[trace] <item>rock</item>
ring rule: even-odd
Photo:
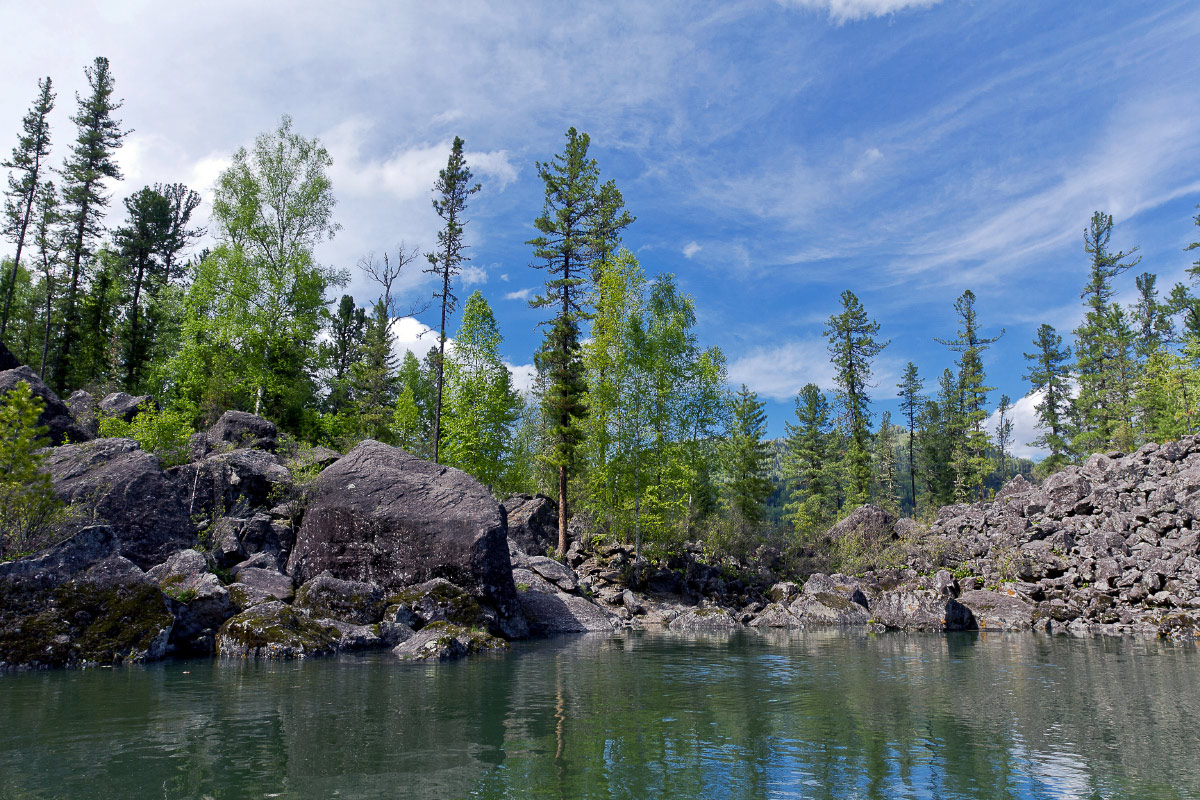
[[[1032,490],[1036,487],[1021,474],[1017,474],[1003,487],[996,494],[995,499],[1000,500],[1010,496],[1023,494]]]
[[[668,626],[671,631],[699,633],[736,631],[741,628],[741,624],[730,615],[728,611],[720,608],[704,607],[685,611],[672,621]]]
[[[278,433],[275,424],[251,413],[233,410],[225,412],[207,432],[207,440],[210,448],[220,450],[222,444],[237,449],[250,448],[272,452],[276,449]]]
[[[58,445],[88,441],[92,437],[77,423],[66,405],[41,379],[33,370],[26,366],[19,366],[0,372],[0,399],[22,382],[28,383],[32,394],[40,398],[44,406],[37,423],[48,428],[48,436],[52,444]]]
[[[227,568],[240,563],[255,555],[266,555],[270,563],[260,564],[278,570],[286,561],[286,545],[281,539],[281,535],[288,532],[287,527],[276,527],[268,515],[259,513],[247,519],[223,517],[212,523],[205,531],[203,536],[219,566]]]
[[[557,505],[549,498],[543,496],[513,495],[504,501],[504,507],[507,517],[508,537],[515,542],[522,552],[530,556],[545,556],[550,549],[557,547],[558,541],[558,528]]]
[[[62,446],[49,451],[43,467],[51,476],[56,494],[64,500],[85,508],[91,516],[110,525],[116,536],[120,553],[145,570],[163,562],[175,551],[195,546],[198,542],[179,488],[161,468],[158,458],[141,450],[135,441],[127,439],[103,439],[90,442]]]
[[[117,418],[127,423],[131,423],[136,415],[144,408],[157,408],[157,404],[149,395],[133,396],[123,392],[117,392],[105,396],[97,405],[98,414],[103,418]]]
[[[294,586],[291,578],[272,569],[252,568],[239,569],[236,581],[228,586],[231,599],[238,608],[245,609],[273,600],[288,601],[292,599],[294,592]]]
[[[778,602],[770,604],[763,610],[749,623],[752,627],[761,628],[786,628],[791,629],[804,627],[804,623],[800,619],[790,612],[786,606]]]
[[[529,568],[565,591],[570,592],[578,589],[578,579],[574,571],[559,562],[544,556],[531,556],[528,560]]]
[[[508,642],[479,630],[474,630],[446,622],[435,622],[426,627],[395,648],[392,652],[400,659],[406,661],[451,661],[470,655],[502,652],[508,649]]]
[[[851,535],[866,543],[885,541],[892,538],[896,523],[896,518],[878,506],[868,504],[854,509],[840,522],[829,529],[828,537],[836,541]]]
[[[0,371],[6,371],[18,368],[22,366],[20,361],[15,357],[3,342],[0,342]]]
[[[1018,596],[994,591],[975,590],[964,592],[957,601],[969,609],[974,620],[974,627],[979,630],[992,631],[1028,630],[1032,629],[1034,606]]]
[[[938,570],[934,576],[932,588],[938,593],[947,597],[954,597],[958,595],[960,590],[957,582],[953,575],[947,570]]]
[[[557,590],[551,587],[551,591],[543,591],[533,588],[518,593],[519,600],[532,634],[540,636],[582,632],[611,632],[614,628],[614,617],[591,600]]]
[[[885,593],[871,604],[871,615],[873,620],[891,629],[925,631],[955,631],[968,629],[973,622],[970,610],[956,600],[929,590],[893,590]]]
[[[227,620],[221,627],[216,637],[216,649],[219,656],[226,657],[280,659],[294,659],[336,653],[342,632],[331,626],[326,626],[314,621],[282,602],[275,600],[256,605]]]
[[[849,626],[866,624],[870,617],[862,592],[856,590],[848,595],[844,592],[820,591],[806,592],[795,600],[788,608],[789,613],[805,626]],[[855,601],[852,597],[862,598],[863,602]]]
[[[327,447],[321,446],[301,448],[291,459],[288,463],[289,467],[301,470],[313,470],[319,472],[335,462],[341,457],[340,453]]]
[[[170,599],[175,621],[171,639],[179,653],[193,655],[210,654],[214,645],[214,637],[223,622],[236,612],[226,588],[214,574],[209,571],[209,564],[202,554],[194,550],[182,550],[148,573]]]
[[[378,622],[382,619],[385,608],[384,590],[376,584],[341,580],[324,573],[303,584],[297,591],[294,603],[295,607],[308,611],[312,617],[325,617],[359,625],[367,625]]]
[[[787,603],[801,592],[801,587],[798,583],[790,582],[777,582],[769,588],[767,592],[767,596],[776,603]]]
[[[802,589],[803,595],[808,597],[819,598],[823,595],[832,595],[865,608],[869,603],[860,583],[856,580],[840,574],[828,575],[821,573],[813,573],[806,580]]]
[[[896,520],[893,530],[895,537],[903,540],[918,541],[927,536],[930,532],[928,527],[912,519],[905,517]]]
[[[171,473],[184,490],[190,514],[201,514],[211,517],[247,517],[252,515],[254,509],[268,508],[274,504],[273,496],[291,484],[291,475],[272,454],[259,450],[236,450],[205,457],[198,461],[172,468]]]
[[[637,597],[631,590],[627,589],[621,595],[622,606],[628,610],[632,615],[641,615],[646,613],[645,607]]]
[[[327,570],[337,578],[377,583],[390,592],[440,576],[464,589],[480,602],[495,610],[496,632],[514,638],[528,633],[512,578],[503,511],[486,490],[466,473],[426,462],[396,448],[367,439],[320,474],[289,562],[289,571],[302,583]]]
[[[495,628],[497,623],[495,612],[482,606],[474,597],[459,587],[441,578],[436,578],[419,585],[405,588],[389,597],[385,617],[401,621],[418,629],[433,622],[440,621],[448,622],[467,628]]]
[[[71,415],[80,429],[86,433],[89,438],[94,438],[98,435],[99,417],[99,408],[98,403],[92,394],[84,390],[74,390],[65,402]]]
[[[155,583],[132,562],[114,553],[118,541],[110,528],[94,527],[81,530],[75,536],[40,555],[0,564],[0,669],[76,666],[151,661],[164,657],[174,622],[166,599]]]

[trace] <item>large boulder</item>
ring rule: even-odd
[[[244,567],[239,569],[233,583],[229,585],[230,598],[238,608],[247,609],[265,603],[277,601],[290,601],[294,594],[293,579],[270,567]]]
[[[282,602],[275,600],[257,605],[227,620],[216,635],[216,649],[219,656],[238,658],[293,659],[336,653],[343,634],[335,627],[321,624]]]
[[[170,600],[175,622],[171,637],[177,652],[185,654],[207,655],[213,651],[215,635],[221,624],[236,612],[227,589],[210,569],[209,563],[203,554],[195,550],[187,549],[174,554],[165,562],[149,571],[149,576],[155,580],[163,592]]]
[[[459,586],[496,612],[496,631],[510,638],[524,636],[528,631],[516,594],[508,554],[505,522],[501,507],[479,483],[461,471],[426,462],[399,449],[368,439],[322,472],[316,482],[314,496],[306,512],[289,561],[289,572],[302,583],[328,570],[335,578],[375,583],[390,592],[439,577]]]
[[[148,661],[160,658],[166,653],[174,621],[166,599],[155,583],[132,562],[116,554],[117,536],[106,525],[86,528],[40,555],[0,564],[0,669],[73,666]]]
[[[79,428],[85,432],[89,438],[95,438],[98,434],[98,428],[100,419],[98,402],[92,394],[84,390],[76,390],[66,399],[65,403]]]
[[[208,447],[218,450],[230,447],[235,449],[252,448],[274,452],[277,444],[278,432],[274,423],[250,413],[233,410],[225,412],[207,432]]]
[[[974,624],[970,609],[956,600],[932,590],[912,590],[898,589],[883,594],[871,604],[871,615],[875,622],[891,629],[934,632],[967,630]]]
[[[467,628],[440,620],[427,626],[396,647],[392,652],[400,659],[406,661],[451,661],[470,655],[503,652],[509,648],[508,642],[480,630]]]
[[[132,422],[135,416],[144,408],[157,407],[155,401],[148,395],[133,396],[123,392],[117,392],[105,396],[97,405],[98,411],[101,417],[118,418],[127,423]]]
[[[534,577],[528,585],[519,590],[518,597],[531,631],[534,635],[545,636],[567,633],[590,632],[612,632],[615,627],[615,618],[591,600],[561,591],[546,581]]]
[[[28,383],[32,394],[40,398],[44,406],[38,420],[39,425],[48,427],[48,437],[55,446],[70,442],[84,442],[92,437],[77,423],[66,405],[41,379],[33,370],[26,366],[19,366],[0,372],[0,399],[22,382]]]
[[[1035,607],[1030,603],[1017,595],[985,590],[971,590],[961,594],[957,601],[969,609],[974,621],[973,627],[982,631],[996,631],[1027,630],[1032,627]]]
[[[383,589],[376,584],[336,579],[326,572],[303,584],[297,591],[293,605],[306,611],[312,616],[318,618],[329,618],[359,625],[367,625],[379,622],[382,618],[386,603]]]
[[[145,570],[159,564],[176,551],[196,545],[198,541],[179,487],[161,468],[158,458],[141,450],[137,443],[128,439],[102,439],[95,441],[58,447],[48,451],[43,467],[51,476],[55,492],[65,501],[76,504],[94,519],[111,525],[117,539],[120,553]]]
[[[210,455],[195,462],[175,467],[171,471],[184,490],[188,499],[189,513],[217,517],[226,516],[249,517],[254,509],[269,508],[275,504],[276,496],[291,484],[291,474],[273,454],[259,450],[236,450]]]
[[[703,607],[685,611],[669,623],[670,631],[693,633],[720,633],[736,631],[743,626],[725,609],[713,607]]]
[[[513,495],[503,502],[507,517],[508,535],[525,554],[532,556],[545,556],[548,550],[557,546],[558,536],[558,518],[557,505],[546,496]]]
[[[873,545],[895,538],[895,530],[896,518],[888,512],[876,506],[867,504],[855,509],[846,517],[831,528],[826,535],[829,539],[836,542],[845,539],[851,539],[869,548]]]

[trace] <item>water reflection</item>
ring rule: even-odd
[[[1196,648],[1146,640],[1078,640],[1030,635],[872,636],[832,631],[745,633],[719,638],[644,634],[589,636],[522,645],[506,657],[450,665],[402,666],[385,654],[294,664],[188,662],[135,669],[0,675],[0,797],[107,797],[722,798],[1019,798],[1200,797],[1200,736],[1198,732],[1200,656]]]

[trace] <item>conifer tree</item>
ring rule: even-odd
[[[1025,379],[1031,384],[1031,392],[1043,394],[1035,409],[1038,416],[1038,426],[1043,433],[1028,445],[1047,449],[1051,454],[1041,463],[1047,475],[1062,468],[1068,461],[1070,450],[1070,365],[1071,349],[1063,346],[1063,340],[1050,325],[1042,323],[1033,342],[1035,352],[1023,354],[1029,364]]]
[[[918,417],[925,402],[923,394],[924,381],[920,378],[915,364],[910,361],[906,364],[905,370],[900,382],[897,386],[901,403],[901,411],[907,423],[908,435],[907,445],[911,502],[910,513],[915,513],[917,505],[917,490],[916,486],[917,464],[915,456],[915,446]]]
[[[45,161],[50,153],[51,141],[48,115],[54,106],[55,98],[50,77],[38,81],[39,94],[32,107],[22,121],[22,130],[10,160],[0,163],[1,166],[10,170],[5,198],[2,230],[5,236],[15,243],[16,249],[4,299],[3,312],[0,318],[0,341],[4,341],[8,324],[17,271],[20,264],[29,227],[34,221],[34,211],[38,193],[43,187],[43,176],[46,170]]]
[[[769,477],[770,455],[764,437],[766,429],[765,404],[743,384],[732,400],[729,426],[723,446],[724,498],[727,508],[732,512],[743,537],[752,532],[765,518],[765,504],[774,489]]]
[[[532,308],[553,307],[557,311],[535,363],[548,380],[544,399],[553,445],[546,455],[558,473],[559,549],[564,552],[567,545],[567,483],[576,466],[576,448],[584,436],[579,422],[586,416],[586,386],[579,339],[581,322],[589,316],[589,284],[598,260],[615,250],[621,231],[634,220],[624,209],[622,196],[611,181],[600,187],[597,161],[588,157],[589,137],[569,128],[565,150],[548,162],[538,162],[537,169],[545,188],[543,213],[533,222],[541,235],[527,242],[534,247],[535,266],[548,270],[545,293],[531,301]]]
[[[997,452],[999,481],[1003,484],[1007,480],[1009,450],[1012,444],[1014,423],[1011,415],[1012,411],[1011,400],[1006,394],[1002,394],[996,412],[998,417],[995,432],[995,440]]]
[[[1171,316],[1170,303],[1159,302],[1156,284],[1157,276],[1151,273],[1144,273],[1136,277],[1135,282],[1138,293],[1138,299],[1131,311],[1132,323],[1136,333],[1135,351],[1138,358],[1143,360],[1175,338],[1174,323]]]
[[[824,331],[834,369],[842,421],[849,439],[845,459],[847,483],[847,504],[853,506],[866,502],[870,492],[871,475],[869,390],[871,386],[871,361],[890,343],[877,341],[879,323],[870,320],[857,297],[847,289],[841,294],[842,312],[831,316]]]
[[[54,303],[60,268],[60,258],[63,247],[63,240],[60,219],[57,187],[48,180],[39,191],[33,226],[33,245],[36,251],[37,262],[43,284],[43,337],[40,360],[39,374],[45,382],[49,382],[47,371],[50,346],[55,323]]]
[[[164,256],[171,231],[171,207],[169,199],[151,187],[145,187],[126,198],[124,202],[127,212],[127,223],[115,231],[115,239],[125,265],[132,292],[127,313],[128,331],[124,357],[125,361],[124,383],[127,391],[135,392],[139,390],[144,368],[149,355],[150,344],[142,327],[144,317],[142,313],[143,291],[152,298],[157,292],[157,286],[165,280]]]
[[[55,494],[50,475],[42,469],[45,449],[49,444],[47,429],[38,422],[44,404],[25,381],[20,381],[0,399],[0,562],[46,547],[58,526],[62,502]]]
[[[443,219],[444,226],[438,234],[438,251],[426,254],[431,266],[424,271],[439,275],[441,289],[434,292],[434,298],[440,301],[441,310],[438,347],[437,378],[437,393],[434,411],[433,460],[440,464],[441,419],[444,390],[444,371],[447,316],[455,310],[457,299],[453,292],[453,280],[461,272],[462,264],[470,259],[463,252],[467,247],[463,240],[465,220],[463,215],[468,197],[481,189],[480,183],[470,184],[473,176],[466,162],[463,152],[464,141],[457,135],[453,142],[447,166],[441,170],[434,187],[439,196],[432,201],[435,212]]]
[[[320,345],[320,359],[328,374],[326,381],[328,394],[324,403],[331,413],[338,413],[350,400],[349,380],[351,367],[361,359],[368,321],[366,309],[356,305],[354,298],[348,294],[343,294],[335,311],[323,311],[326,329],[330,339]]]
[[[896,432],[891,423],[890,411],[884,411],[881,418],[879,431],[874,438],[874,462],[878,504],[886,510],[894,512],[899,510],[896,498],[897,468],[896,443]]]
[[[830,405],[817,384],[810,383],[805,385],[795,399],[795,422],[785,424],[786,448],[783,464],[783,475],[791,485],[788,501],[784,510],[796,533],[804,537],[822,528],[836,513],[835,485],[837,476],[830,471],[835,461],[831,452],[832,437]]]
[[[63,319],[63,332],[55,376],[59,390],[64,389],[76,382],[74,349],[79,335],[79,301],[84,279],[84,270],[92,256],[94,243],[103,232],[102,217],[110,199],[103,186],[105,180],[119,180],[123,177],[115,159],[115,151],[120,148],[127,133],[112,115],[123,105],[113,97],[114,85],[107,58],[97,57],[92,66],[84,69],[91,91],[85,99],[77,94],[78,112],[71,119],[77,126],[76,140],[62,168],[64,217],[71,232],[67,253],[69,272]]]

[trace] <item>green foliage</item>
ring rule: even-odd
[[[810,382],[803,387],[795,400],[795,422],[786,423],[786,452],[783,463],[783,478],[790,484],[789,501],[783,510],[798,537],[804,540],[826,527],[836,514],[837,461],[832,453],[833,437],[829,403],[817,385]]]
[[[732,399],[730,407],[730,423],[722,450],[723,502],[733,516],[734,526],[741,529],[743,536],[749,535],[765,518],[764,504],[774,488],[768,478],[769,460],[767,446],[764,440],[766,425],[765,404],[758,400],[758,395],[743,386]]]
[[[1046,448],[1051,453],[1044,462],[1046,469],[1052,472],[1067,464],[1070,448],[1070,368],[1071,350],[1063,347],[1063,340],[1051,325],[1041,324],[1034,340],[1035,352],[1023,354],[1029,364],[1028,371],[1024,378],[1030,382],[1032,391],[1041,393],[1042,397],[1035,407],[1038,417],[1038,426],[1043,433],[1029,445]]]
[[[28,383],[21,381],[5,395],[0,405],[0,560],[6,560],[36,551],[51,544],[65,513],[63,504],[54,493],[50,476],[41,470],[43,458],[41,449],[50,443],[45,437],[47,429],[37,423],[43,407],[43,401],[33,394]]]
[[[127,422],[119,417],[105,417],[99,421],[99,435],[103,438],[129,438],[137,441],[141,449],[158,457],[165,468],[187,463],[191,457],[190,439],[196,432],[193,423],[197,415],[197,409],[185,401],[178,402],[161,410],[147,401],[140,405],[131,422]]]

